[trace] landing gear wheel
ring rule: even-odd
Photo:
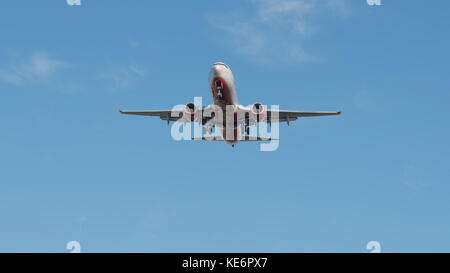
[[[219,99],[222,99],[223,98],[221,89],[218,89],[217,91],[217,95],[215,96]]]

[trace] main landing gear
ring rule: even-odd
[[[245,133],[248,135],[250,135],[250,126],[247,125],[245,128]]]
[[[203,127],[203,133],[204,135],[208,133],[208,134],[212,134],[215,127],[215,125],[213,125],[209,126]]]

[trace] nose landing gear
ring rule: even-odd
[[[217,89],[216,97],[221,99],[223,98],[222,89],[223,89],[222,82],[219,80],[217,80],[216,83],[216,91]]]

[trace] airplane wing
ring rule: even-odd
[[[173,121],[173,122],[183,118],[183,110],[151,110],[121,110],[119,107],[119,112],[122,114],[134,115],[149,116],[153,116],[158,117],[162,120],[164,120],[168,122]],[[203,115],[202,118],[202,123],[203,125],[211,119],[211,117],[208,117]],[[202,111],[204,110],[203,108]]]
[[[325,111],[295,111],[281,110],[277,110],[278,118],[278,120],[275,119],[276,113],[275,114],[273,110],[267,110],[267,121],[268,123],[277,122],[285,122],[289,123],[290,121],[294,121],[298,119],[298,117],[312,117],[319,116],[340,115],[342,111],[323,112]],[[274,118],[271,117],[274,116]]]
[[[271,117],[275,115],[273,110],[267,110],[267,123],[278,122],[287,122],[294,121],[298,119],[298,117],[307,117],[322,116],[335,115],[339,115],[342,113],[339,111],[328,112],[318,111],[295,111],[281,110],[277,110],[278,120],[274,120],[276,119]],[[137,115],[148,116],[152,116],[161,117],[159,118],[168,122],[173,121],[177,121],[183,117],[183,110],[124,110],[118,109],[121,114]],[[207,123],[211,118],[203,115],[202,120],[203,125]]]
[[[177,112],[172,113],[172,110],[123,110],[119,109],[119,112],[122,114],[134,115],[151,116],[160,117],[160,119],[168,121],[176,121],[184,116],[182,111],[180,111],[177,116]]]

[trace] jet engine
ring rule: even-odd
[[[184,113],[184,117],[185,121],[191,122],[198,121],[199,116],[200,114],[200,110],[197,106],[197,105],[192,102],[190,102],[185,105]]]
[[[252,105],[250,109],[250,117],[253,121],[258,122],[264,121],[266,119],[267,111],[266,107],[260,103],[256,103]]]

